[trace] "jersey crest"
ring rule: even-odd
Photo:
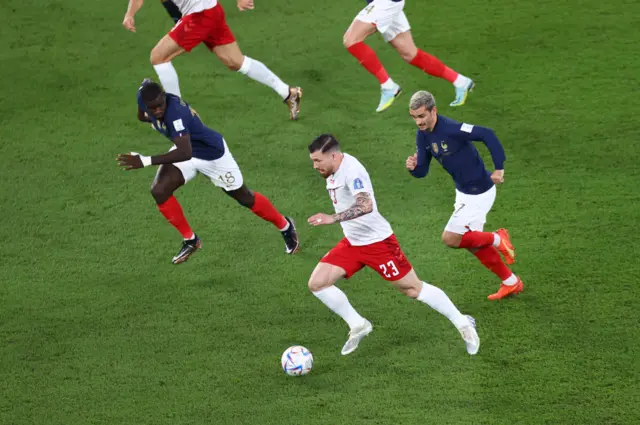
[[[363,189],[364,187],[362,180],[360,178],[356,178],[353,183],[354,189],[355,190]]]

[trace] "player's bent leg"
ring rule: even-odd
[[[297,119],[300,109],[300,105],[302,94],[302,88],[290,86],[285,83],[263,63],[257,60],[243,55],[237,43],[233,42],[227,44],[214,46],[211,50],[218,57],[222,63],[230,69],[238,72],[260,83],[272,88],[283,100],[288,105],[291,120]]]
[[[181,96],[179,85],[179,81],[177,73],[171,62],[176,57],[187,51],[179,45],[169,35],[165,35],[156,45],[151,51],[150,60],[165,91],[174,95]]]
[[[285,254],[294,254],[298,252],[299,248],[299,240],[294,221],[289,217],[282,216],[265,195],[250,190],[246,185],[242,184],[240,188],[233,190],[223,190],[230,196],[236,200],[240,205],[250,209],[256,215],[264,220],[272,223],[282,234],[285,244]]]
[[[241,205],[250,209],[254,206],[255,202],[255,198],[254,194],[247,186],[243,184],[239,189],[233,190],[223,190],[226,194],[230,196],[234,199]]]
[[[393,284],[399,289],[410,296],[414,295],[418,292],[415,298],[419,301],[423,302],[450,320],[460,333],[465,343],[466,349],[469,354],[473,355],[478,352],[480,344],[480,340],[475,329],[475,321],[471,316],[463,315],[444,292],[439,288],[422,281],[418,278],[414,270]]]
[[[400,87],[390,77],[378,58],[374,50],[363,42],[367,37],[376,32],[376,28],[372,23],[360,21],[356,18],[348,29],[343,38],[343,43],[351,55],[355,57],[363,67],[377,79],[381,86],[381,96],[379,104],[376,111],[381,112],[389,108],[402,91]]]
[[[201,241],[193,231],[185,217],[181,206],[173,194],[177,189],[185,183],[185,178],[180,169],[170,164],[160,165],[151,188],[152,195],[156,201],[159,210],[167,220],[171,224],[180,232],[184,240],[178,252],[172,259],[172,264],[179,264],[186,261],[191,255],[201,247]]]
[[[312,273],[308,283],[308,287],[313,294],[330,309],[341,317],[350,327],[349,337],[341,351],[342,355],[346,355],[351,353],[356,350],[361,340],[369,334],[373,329],[371,323],[360,315],[353,307],[350,303],[346,295],[334,284],[339,280],[347,276],[347,272],[342,268],[338,266],[322,262],[320,261]]]

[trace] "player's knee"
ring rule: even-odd
[[[317,277],[311,277],[308,283],[308,287],[311,292],[317,292],[331,285],[326,279],[322,279]]]
[[[348,49],[359,41],[349,32],[347,32],[343,37],[343,43],[344,47]]]
[[[167,189],[165,185],[159,184],[153,184],[151,188],[151,193],[157,204],[160,205],[167,201],[171,195],[171,191]]]
[[[411,63],[416,56],[417,54],[417,50],[409,50],[405,49],[398,52],[403,60],[408,63]]]
[[[154,48],[151,52],[150,57],[150,61],[152,65],[159,65],[163,63],[167,62],[166,57],[165,58],[163,54],[161,54],[159,50]]]
[[[243,64],[244,60],[244,55],[231,55],[219,57],[221,61],[226,67],[232,71],[236,72],[240,70]]]
[[[451,248],[459,248],[461,238],[460,235],[454,234],[448,232],[444,232],[442,236],[442,240],[445,245]]]
[[[420,288],[414,287],[410,287],[408,288],[401,289],[401,290],[405,295],[413,299],[417,299],[420,293]]]

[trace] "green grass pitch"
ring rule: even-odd
[[[278,208],[298,220],[303,248],[298,256],[285,257],[280,235],[200,177],[177,193],[192,226],[203,239],[203,250],[179,268],[169,264],[181,238],[157,211],[149,191],[154,169],[121,172],[114,159],[119,152],[163,153],[170,145],[135,118],[135,95],[141,79],[156,76],[148,61],[150,49],[172,24],[157,0],[149,0],[137,17],[137,35],[120,27],[127,1],[24,0],[0,3],[1,29],[0,61],[2,140],[0,147],[2,265],[0,269],[0,425],[374,424],[513,424],[628,425],[640,423],[638,343],[638,227],[640,223],[638,89],[640,3],[631,0],[406,2],[416,44],[477,81],[466,106],[451,110],[452,87],[406,64],[377,36],[369,42],[405,93],[386,113],[376,114],[379,86],[342,47],[342,34],[365,2],[258,0],[254,11],[239,13],[233,1],[222,0],[231,27],[245,54],[263,61],[286,81],[305,89],[301,120],[289,123],[286,109],[271,90],[225,69],[203,46],[175,60],[184,96],[208,124],[225,135],[250,187],[270,197]],[[315,262],[341,238],[340,226],[311,228],[304,223],[312,213],[332,211],[322,180],[312,168],[305,149],[313,136],[333,131],[348,152],[360,158],[371,174],[381,212],[389,219],[406,253],[422,278],[442,287],[462,310],[476,316],[483,345],[479,354],[469,358],[454,328],[433,310],[400,294],[368,270],[341,285],[355,306],[374,323],[375,330],[352,356],[339,355],[348,328],[305,289]],[[453,184],[437,163],[427,180],[410,179],[403,160],[414,150],[414,126],[406,110],[410,93],[420,89],[433,91],[445,116],[494,128],[507,150],[506,179],[486,228],[508,227],[519,254],[514,269],[526,283],[525,293],[513,299],[490,303],[485,296],[498,288],[497,279],[466,253],[445,248],[439,236],[453,208]],[[294,343],[307,346],[316,358],[313,372],[301,379],[285,377],[278,363],[283,350]]]

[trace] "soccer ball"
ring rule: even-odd
[[[287,375],[294,376],[299,376],[307,374],[312,369],[313,363],[313,357],[310,351],[306,348],[302,346],[291,346],[282,354],[281,361],[282,368]]]

